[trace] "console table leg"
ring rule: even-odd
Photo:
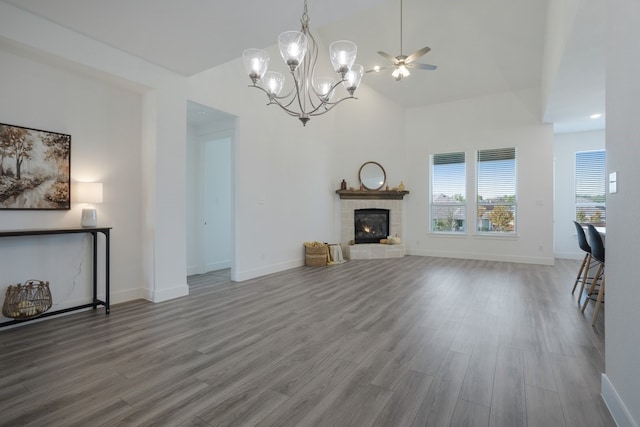
[[[109,230],[104,230],[105,240],[105,288],[106,292],[105,299],[105,306],[106,314],[110,314],[110,234]]]
[[[97,232],[92,232],[91,234],[93,238],[93,267],[92,271],[93,281],[93,302],[94,304],[93,308],[97,310],[97,302],[98,300],[97,289],[97,243],[98,237]]]

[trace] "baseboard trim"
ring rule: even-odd
[[[188,277],[190,275],[202,274],[201,268],[198,266],[188,266],[187,269],[187,273]]]
[[[483,254],[459,252],[448,252],[423,250],[412,248],[407,248],[407,255],[426,256],[444,258],[464,259],[473,260],[493,261],[529,264],[546,265],[554,266],[555,262],[555,257],[506,256],[502,254]]]
[[[231,267],[231,262],[227,260],[228,261],[224,261],[210,264],[203,267],[201,266],[193,265],[187,267],[187,274],[188,276],[192,275],[203,274],[213,271],[219,271],[217,270],[227,269]]]
[[[584,252],[580,254],[576,253],[569,253],[557,252],[553,254],[556,259],[559,259],[581,260],[584,258]]]
[[[150,300],[155,303],[162,302],[189,295],[189,288],[187,284],[177,286],[173,288],[160,290],[161,291],[148,290],[147,294],[150,296]]]
[[[304,265],[304,260],[295,260],[297,261],[292,261],[275,264],[255,269],[244,271],[236,271],[234,275],[232,275],[231,280],[239,282],[283,271],[294,268],[300,267]]]
[[[205,272],[215,271],[230,268],[231,264],[232,263],[228,260],[224,261],[209,264],[205,266]]]
[[[110,299],[110,304],[116,304],[130,301],[138,299],[143,298],[143,293],[141,289],[132,289],[128,290],[111,292]]]
[[[615,422],[618,427],[638,427],[638,425],[633,418],[619,395],[613,385],[604,372],[601,376],[601,396]]]

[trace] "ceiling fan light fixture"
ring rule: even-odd
[[[398,65],[400,66],[396,67],[392,73],[392,77],[399,81],[409,76],[411,74],[410,73],[408,69],[405,65]]]
[[[413,61],[429,52],[431,49],[428,47],[424,47],[407,56],[403,52],[403,11],[402,0],[400,0],[400,54],[396,56],[393,56],[383,51],[377,51],[379,55],[393,63],[393,69],[392,76],[398,81],[402,80],[410,75],[408,67],[412,67],[423,70],[434,70],[438,68],[435,65],[415,63]],[[367,70],[367,73],[372,72],[379,72],[382,68],[376,65],[373,69]],[[383,68],[392,68],[390,66]]]

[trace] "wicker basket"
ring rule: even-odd
[[[305,244],[305,266],[326,266],[328,259],[328,245],[324,244],[315,244],[311,245]]]
[[[27,280],[24,285],[18,284],[15,286],[9,286],[6,291],[5,298],[2,309],[2,314],[6,317],[18,320],[37,317],[51,308],[52,304],[52,298],[49,286],[49,282],[37,280]]]

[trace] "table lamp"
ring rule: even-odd
[[[78,182],[76,186],[76,196],[74,197],[78,202],[91,204],[96,203],[102,203],[103,199],[103,183],[87,182]],[[87,207],[82,209],[81,224],[82,227],[97,227],[97,213],[95,208],[91,207]]]

